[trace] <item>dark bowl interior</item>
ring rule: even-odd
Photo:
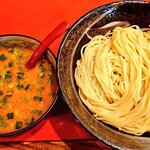
[[[104,5],[94,9],[83,16],[72,26],[70,30],[66,35],[62,42],[59,50],[57,67],[58,79],[62,94],[65,100],[73,113],[82,125],[91,133],[96,137],[106,143],[116,148],[121,149],[123,148],[128,149],[149,149],[150,145],[150,135],[148,132],[140,137],[121,132],[114,128],[102,122],[95,119],[85,105],[81,101],[77,92],[77,89],[74,78],[74,72],[76,65],[77,59],[80,59],[80,50],[83,45],[89,41],[85,33],[86,29],[89,28],[99,27],[104,25],[113,21],[127,21],[131,23],[131,25],[138,25],[142,28],[148,27],[150,24],[150,2],[134,1],[123,1],[121,2],[117,2]]]
[[[33,38],[27,36],[21,35],[0,35],[0,47],[17,47],[26,48],[30,49],[34,51],[38,46],[40,43],[41,42]],[[55,89],[56,89],[54,94],[54,98],[52,103],[40,118],[28,126],[24,128],[19,129],[13,132],[5,133],[3,134],[2,132],[0,135],[2,137],[7,137],[12,135],[16,135],[25,131],[27,131],[32,127],[36,125],[43,119],[45,118],[45,117],[49,112],[53,106],[57,98],[58,91],[58,87],[56,73],[54,76],[53,84],[57,85],[56,86]],[[47,49],[47,50],[44,55],[44,57],[46,57],[53,66],[54,71],[56,71],[56,62],[54,54],[49,50],[51,49]]]

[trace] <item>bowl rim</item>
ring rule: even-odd
[[[22,134],[23,133],[30,131],[30,129],[34,127],[40,123],[47,115],[51,110],[55,104],[58,98],[59,92],[59,87],[57,78],[56,73],[56,66],[54,66],[55,70],[56,81],[57,85],[56,92],[53,100],[51,104],[44,113],[41,117],[40,117],[34,122],[32,124],[18,130],[6,133],[0,133],[0,137],[5,138]],[[1,33],[0,38],[3,37],[13,37],[11,38],[15,37],[16,39],[19,38],[26,38],[28,40],[32,40],[38,43],[39,45],[41,42],[41,41],[36,39],[36,38],[31,37],[31,36],[20,34],[2,34]],[[56,64],[56,57],[53,52],[52,52],[50,48],[47,48],[47,52],[48,51],[52,58],[55,62]]]
[[[77,114],[76,115],[76,110],[71,106],[70,105],[68,98],[69,97],[64,94],[64,88],[63,90],[62,82],[60,78],[60,72],[61,72],[59,68],[60,64],[60,62],[59,62],[61,58],[60,58],[63,47],[64,48],[66,41],[67,41],[70,34],[74,29],[76,26],[76,25],[80,24],[80,20],[82,23],[82,19],[83,20],[94,11],[98,9],[100,9],[104,7],[110,7],[115,5],[128,4],[150,4],[150,2],[146,1],[134,0],[129,0],[125,1],[117,1],[104,4],[94,8],[87,12],[76,20],[72,25],[66,34],[61,42],[58,52],[57,59],[57,65],[56,63],[57,73],[58,83],[62,94],[63,100],[66,102],[75,118],[76,118],[76,121],[81,124],[84,129],[90,133],[95,137],[102,142],[103,142],[114,148],[120,149],[124,148],[123,149],[126,147],[121,146],[116,143],[114,143],[111,141],[103,139],[103,137],[98,136],[97,133],[83,122],[81,117]]]

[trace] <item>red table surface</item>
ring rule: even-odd
[[[101,5],[106,3],[113,2],[113,0],[54,0],[1,0],[0,20],[0,34],[21,34],[30,36],[35,38],[41,41],[52,29],[62,21],[65,20],[71,25],[80,17],[89,11]],[[17,136],[13,136],[8,138],[0,138],[0,141],[19,141],[50,140],[54,140],[77,139],[90,139],[95,138],[91,134],[86,131],[76,120],[65,103],[64,103],[60,97],[53,109],[45,119],[36,126],[29,131],[24,133]],[[54,42],[50,47],[54,54],[57,55],[58,49],[62,40],[63,36],[62,36]]]

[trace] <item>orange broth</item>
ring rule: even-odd
[[[36,65],[33,69],[30,70],[25,67],[25,65],[29,59],[29,58],[33,52],[32,50],[23,48],[19,48],[0,48],[0,134],[13,132],[17,130],[21,129],[30,125],[38,119],[45,113],[52,103],[54,99],[54,94],[56,89],[56,85],[52,85],[57,81],[54,82],[54,73],[53,65],[46,58],[42,58]]]

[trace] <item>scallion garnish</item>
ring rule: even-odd
[[[10,71],[6,71],[5,76],[5,81],[9,83],[10,82],[12,81],[11,77],[12,78],[11,72]]]
[[[8,65],[10,67],[14,66],[13,65],[13,62],[9,62]]]
[[[28,90],[30,86],[30,84],[28,84],[24,89],[24,90]]]
[[[13,119],[14,117],[14,113],[8,113],[7,115],[7,119]]]
[[[0,99],[0,102],[3,104],[7,103],[7,101],[6,97],[2,97],[4,98]]]
[[[24,88],[23,84],[18,83],[16,86],[18,89],[23,89]]]
[[[17,77],[17,79],[23,79],[24,73],[22,72],[18,72]]]
[[[3,54],[0,55],[0,60],[3,61],[6,59],[6,56]]]
[[[23,125],[22,122],[17,121],[16,124],[15,128],[16,126],[16,129],[20,129]]]
[[[0,96],[4,94],[3,93],[1,89],[0,92]]]
[[[34,101],[42,101],[42,97],[38,96],[34,96]]]
[[[32,112],[33,113],[37,115],[39,115],[43,112],[42,111],[37,109],[33,109]]]
[[[12,48],[10,48],[9,47],[8,52],[13,53],[14,51],[14,49]]]

